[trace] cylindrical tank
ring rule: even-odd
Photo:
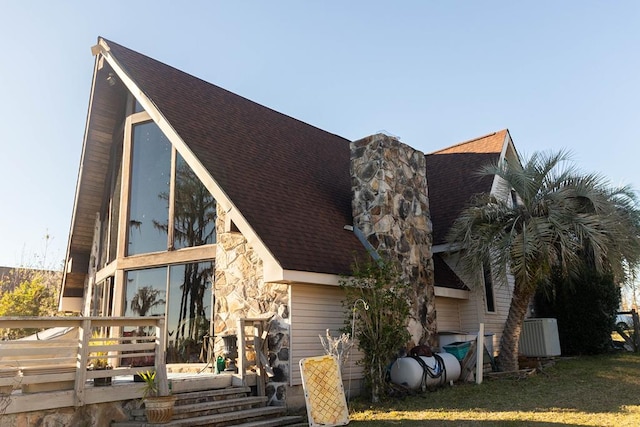
[[[431,373],[436,375],[426,375],[426,386],[434,386],[452,381],[458,380],[461,371],[461,367],[459,362],[454,355],[447,353],[435,353],[443,362],[439,362],[437,357],[431,357],[419,356]],[[397,359],[392,365],[390,373],[391,381],[396,384],[405,386],[413,390],[417,389],[421,387],[424,370],[420,363],[412,357],[403,357]],[[441,376],[437,375],[442,372]]]

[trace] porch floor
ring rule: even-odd
[[[232,373],[225,373],[215,374],[203,364],[186,366],[180,365],[167,365],[167,375],[172,393],[181,393],[206,390],[219,389],[235,386],[256,386],[256,374],[249,374],[245,376],[244,383],[238,374]],[[18,383],[16,388],[11,395],[11,402],[4,413],[11,413],[26,412],[74,406],[74,390],[57,390],[25,393],[20,388]],[[141,398],[143,383],[134,381],[132,375],[113,376],[111,386],[93,386],[91,379],[87,381],[83,398],[84,404],[92,404],[137,399]]]

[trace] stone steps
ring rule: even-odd
[[[221,427],[225,426],[262,427],[286,426],[302,422],[302,417],[285,416],[285,409],[278,407],[262,407],[260,408],[255,408],[216,414],[182,419],[174,419],[168,423],[162,424],[165,427],[179,427],[202,426]],[[145,421],[129,421],[125,422],[112,423],[111,427],[146,427],[153,426]]]
[[[220,400],[209,402],[204,402],[188,404],[181,404],[174,406],[174,413],[173,418],[174,420],[215,414],[254,408],[259,407],[264,407],[266,402],[266,397],[251,396],[239,398]]]
[[[240,424],[234,424],[233,427],[278,427],[282,426],[293,427],[308,427],[309,423],[303,422],[303,417],[299,416],[283,416],[278,418],[255,421],[252,421]]]
[[[222,400],[240,398],[250,395],[251,391],[250,387],[226,387],[228,388],[197,391],[177,393],[173,394],[177,397],[176,406],[192,404]]]
[[[250,396],[251,389],[247,387],[230,387],[225,389],[221,389],[173,394],[177,397],[172,421],[162,425],[168,427],[210,426],[221,427],[227,426],[250,427],[274,427],[283,426],[298,427],[307,426],[303,421],[303,416],[287,416],[285,407],[265,406],[267,398],[262,396]],[[111,427],[145,427],[150,426],[143,417],[139,418],[134,417],[131,421],[112,423]]]

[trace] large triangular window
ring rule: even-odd
[[[213,197],[186,162],[178,153],[154,121],[147,121],[132,124],[131,139],[130,183],[126,256],[212,244],[216,242],[215,233],[216,204]]]

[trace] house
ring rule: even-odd
[[[299,359],[323,353],[318,335],[341,328],[345,317],[339,280],[350,273],[354,259],[368,259],[370,250],[389,255],[400,262],[403,276],[414,286],[413,319],[409,327],[414,341],[437,345],[437,330],[472,331],[484,320],[490,331],[498,333],[506,316],[507,290],[493,290],[493,308],[481,301],[491,293],[471,291],[456,272],[455,262],[444,254],[444,233],[468,195],[491,188],[488,181],[460,181],[487,158],[511,158],[516,155],[507,131],[426,155],[388,135],[377,134],[352,142],[258,104],[101,37],[91,51],[96,58],[59,308],[96,316],[166,316],[166,363],[202,362],[210,337],[215,337],[214,355],[219,353],[223,337],[237,333],[238,318],[261,318],[269,321],[268,358],[274,374],[267,391],[273,405],[301,397]],[[346,378],[361,379],[358,366],[348,369]]]
[[[478,168],[489,163],[519,162],[519,158],[509,132],[505,129],[427,154],[427,177],[429,185],[430,214],[433,224],[433,254],[435,269],[435,287],[436,305],[438,309],[438,330],[441,335],[459,331],[475,331],[479,323],[484,323],[487,333],[492,335],[491,344],[497,349],[510,304],[513,283],[509,282],[506,286],[500,286],[486,270],[483,275],[483,288],[464,285],[474,281],[465,277],[455,255],[448,254],[447,234],[452,224],[474,195],[488,192],[498,198],[512,200],[510,190],[502,185],[500,177],[476,175]]]

